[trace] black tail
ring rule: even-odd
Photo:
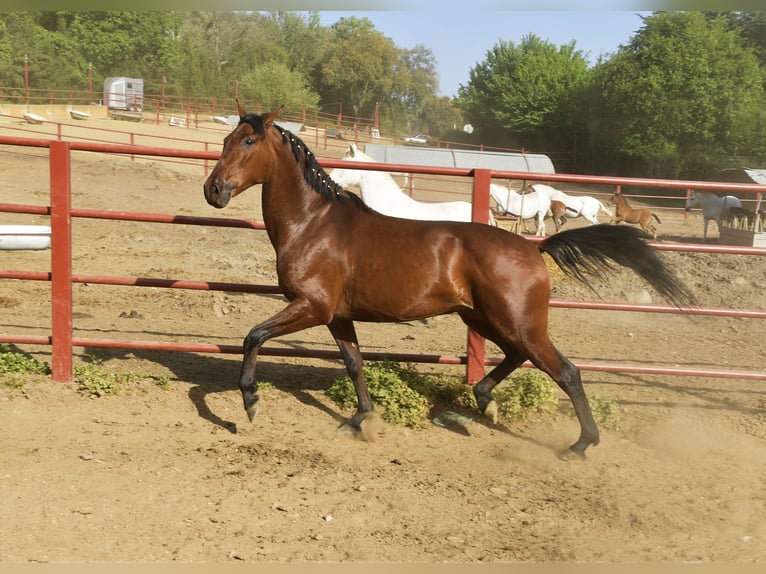
[[[593,275],[606,280],[608,271],[614,271],[614,263],[631,269],[650,284],[669,302],[678,307],[694,307],[696,303],[694,296],[673,272],[667,268],[654,249],[645,242],[652,238],[636,227],[600,224],[561,232],[548,237],[538,245],[540,250],[549,254],[560,268],[567,274],[576,278],[593,290],[585,274]]]
[[[652,212],[652,215],[657,222],[661,224],[661,222],[659,218],[656,214]]]

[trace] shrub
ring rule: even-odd
[[[423,377],[410,366],[403,367],[391,362],[365,364],[363,370],[372,401],[382,409],[382,417],[385,421],[410,427],[422,426],[431,406],[427,398],[412,388],[408,383]],[[358,404],[354,386],[349,376],[336,380],[326,392],[327,396],[341,407],[347,409],[355,408]],[[419,386],[423,382],[414,383]]]
[[[510,380],[496,388],[494,394],[498,406],[499,420],[515,422],[526,420],[533,413],[551,414],[556,411],[558,403],[553,382],[547,375],[535,369],[521,369],[513,374]]]
[[[460,376],[420,374],[411,364],[403,365],[385,361],[365,365],[364,373],[373,403],[382,409],[382,418],[388,422],[413,427],[423,426],[430,411],[436,406],[446,409],[475,410],[477,406],[472,390]],[[500,421],[514,422],[523,420],[533,413],[553,413],[557,404],[552,382],[546,375],[534,369],[523,369],[495,390]],[[348,376],[335,381],[326,392],[327,396],[342,408],[349,409],[357,407],[357,400],[352,381]]]

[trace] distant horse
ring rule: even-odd
[[[536,191],[546,193],[551,200],[556,200],[562,202],[566,207],[567,211],[566,215],[572,218],[581,216],[585,219],[593,224],[599,224],[598,215],[600,211],[611,217],[611,214],[599,200],[591,196],[583,195],[570,195],[560,190],[544,184],[534,184],[530,186]]]
[[[622,196],[620,190],[616,190],[608,204],[615,205],[615,214],[610,221],[610,224],[615,224],[623,222],[640,225],[643,231],[651,234],[656,240],[656,229],[651,222],[653,217],[659,224],[661,222],[658,216],[648,209],[644,209],[632,208],[626,198]]]
[[[556,200],[551,200],[551,205],[550,209],[551,217],[553,220],[556,232],[559,232],[561,227],[566,223],[567,219],[567,209],[564,203],[560,201]]]
[[[358,430],[374,410],[363,372],[363,361],[353,321],[404,322],[455,312],[473,331],[497,344],[505,356],[473,389],[479,409],[495,422],[498,408],[491,390],[527,359],[557,382],[571,400],[580,425],[580,435],[569,451],[583,458],[587,447],[599,443],[599,432],[581,382],[579,369],[555,348],[547,332],[551,280],[542,253],[547,253],[559,267],[588,285],[585,274],[614,272],[613,262],[633,270],[672,303],[681,306],[694,300],[689,292],[646,241],[647,236],[637,229],[601,225],[563,231],[536,243],[497,227],[470,222],[420,221],[385,216],[369,208],[359,197],[336,184],[299,137],[274,123],[279,110],[264,115],[246,114],[237,101],[240,123],[225,138],[221,156],[204,184],[204,195],[211,207],[222,208],[248,188],[261,183],[263,223],[276,253],[278,283],[289,303],[281,311],[252,328],[243,341],[244,354],[239,383],[246,412],[251,421],[259,408],[254,366],[261,346],[272,338],[325,324],[337,343],[358,398],[357,411],[347,424]]]
[[[417,201],[403,192],[389,172],[380,171],[337,168],[331,171],[331,176],[335,182],[343,187],[358,186],[363,200],[369,206],[382,214],[416,220],[472,221],[472,204],[465,201],[442,202],[434,203]],[[344,159],[361,162],[375,162],[374,159],[360,151],[353,142],[344,155]],[[488,215],[488,223],[495,225],[491,211]]]
[[[706,241],[707,236],[708,222],[713,219],[716,223],[720,234],[722,220],[727,220],[730,208],[733,207],[742,208],[741,203],[739,199],[734,196],[729,195],[722,197],[715,193],[705,190],[691,190],[685,205],[685,211],[689,211],[694,207],[700,204],[702,208],[704,224],[703,233],[703,241]]]
[[[530,193],[521,194],[509,187],[496,184],[490,184],[490,196],[495,200],[499,212],[503,215],[512,215],[522,220],[535,218],[537,222],[535,235],[542,236],[546,234],[544,220],[550,211],[551,201],[547,194],[534,191]]]

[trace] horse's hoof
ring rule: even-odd
[[[497,424],[498,420],[498,406],[495,400],[492,400],[485,408],[483,412],[484,416],[488,418],[493,424]]]
[[[352,434],[356,439],[368,442],[374,442],[383,429],[382,423],[381,419],[373,412],[369,412],[362,415],[356,415],[339,428],[339,432],[346,434]]]
[[[578,452],[569,448],[564,451],[559,453],[558,458],[563,461],[568,462],[579,462],[587,460],[586,457],[585,452]]]
[[[260,409],[260,406],[256,403],[246,410],[248,417],[250,423],[251,421],[251,424],[258,413]]]

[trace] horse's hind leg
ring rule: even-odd
[[[595,421],[581,381],[580,370],[560,353],[557,349],[553,348],[558,358],[557,364],[554,369],[542,362],[538,364],[536,359],[532,359],[534,363],[552,377],[571,400],[581,428],[580,436],[576,442],[569,447],[569,451],[584,459],[586,450],[590,445],[597,445],[599,441],[599,432]]]

